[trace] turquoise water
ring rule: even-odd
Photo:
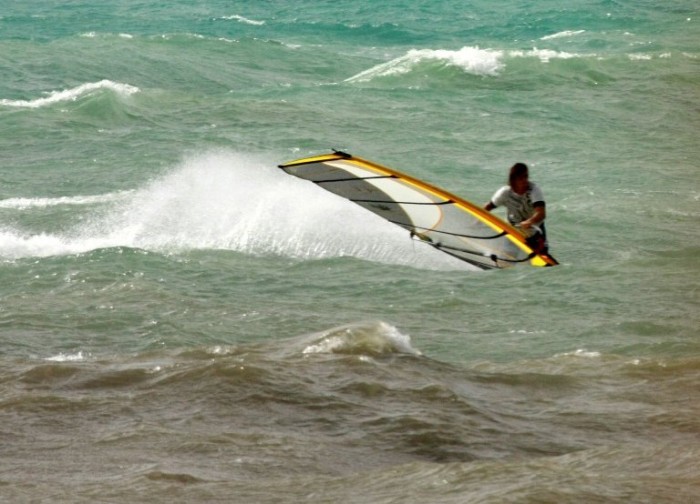
[[[436,502],[690,502],[700,489],[697,473],[700,358],[698,300],[700,188],[696,178],[700,121],[700,13],[694,2],[622,2],[600,1],[506,3],[402,0],[382,3],[280,2],[0,2],[0,418],[0,496],[11,502],[47,501]],[[515,161],[526,162],[547,197],[550,246],[561,267],[478,272],[408,238],[404,231],[275,167],[282,161],[341,149],[425,179],[477,203],[487,202]]]

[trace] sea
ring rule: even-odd
[[[700,6],[696,0],[382,1],[0,0],[0,502],[12,503],[691,503],[700,500]],[[280,163],[340,149],[415,176],[481,205],[504,183],[511,164],[524,161],[545,194],[550,251],[561,265],[481,271],[410,238],[406,231],[277,167]]]

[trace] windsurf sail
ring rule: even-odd
[[[483,269],[503,268],[522,263],[528,263],[534,266],[550,266],[558,264],[554,258],[544,253],[537,253],[530,245],[522,232],[486,210],[468,201],[430,184],[400,172],[340,151],[304,158],[278,165],[286,173],[308,180],[327,190],[351,201],[409,231],[410,236],[443,252]]]

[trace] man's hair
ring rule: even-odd
[[[512,186],[515,180],[524,176],[527,177],[528,175],[528,166],[524,163],[515,163],[511,168],[509,174],[509,178],[508,180],[510,185]]]

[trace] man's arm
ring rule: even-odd
[[[546,211],[545,207],[544,202],[535,203],[533,215],[529,218],[525,220],[520,223],[520,227],[524,229],[530,229],[534,225],[536,225],[543,221],[546,217]]]

